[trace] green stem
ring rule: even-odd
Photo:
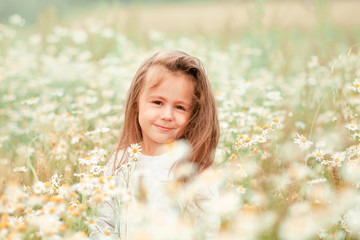
[[[39,181],[35,170],[33,166],[30,161],[30,157],[28,157],[27,162],[28,160],[28,165],[35,178],[36,181]]]
[[[328,96],[331,93],[336,89],[331,89],[322,99],[317,109],[313,120],[312,123],[309,135],[309,140],[311,140],[312,132],[313,132],[313,128],[319,112],[321,107],[325,100]]]

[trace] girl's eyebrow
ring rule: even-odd
[[[175,101],[175,103],[184,105],[189,106],[191,105],[191,103],[186,101],[180,100],[179,101]],[[150,95],[149,98],[154,98],[162,100],[166,100],[167,99],[161,96],[155,95]]]

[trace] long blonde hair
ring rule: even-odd
[[[192,112],[185,132],[182,137],[190,144],[192,151],[187,161],[195,164],[198,174],[213,164],[214,154],[219,138],[219,126],[216,103],[214,95],[204,69],[199,59],[191,56],[184,52],[180,51],[162,51],[154,54],[142,63],[138,69],[134,77],[128,92],[125,110],[124,122],[119,140],[116,149],[115,157],[121,149],[125,149],[134,143],[138,143],[142,141],[142,131],[138,119],[139,115],[138,108],[138,103],[140,91],[144,87],[148,71],[152,66],[160,66],[165,67],[169,71],[183,74],[193,81],[194,85],[194,93],[192,107]],[[126,162],[125,158],[122,156],[119,167]]]

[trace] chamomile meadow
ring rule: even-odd
[[[341,40],[322,47],[329,47],[334,55],[321,55],[321,51],[311,52],[316,47],[306,48],[309,38],[296,36],[296,43],[304,47],[304,55],[293,55],[291,45],[281,45],[270,30],[266,38],[249,34],[247,38],[229,41],[222,44],[205,37],[173,37],[153,32],[146,33],[146,48],[142,46],[101,18],[83,17],[75,23],[57,22],[44,30],[26,28],[26,22],[20,15],[13,15],[7,24],[0,24],[0,132],[0,213],[0,239],[87,239],[98,215],[97,209],[103,203],[114,197],[118,198],[119,218],[128,213],[136,216],[138,227],[133,239],[151,239],[160,231],[162,240],[175,235],[182,239],[208,239],[203,225],[197,222],[193,212],[182,203],[195,200],[195,192],[205,186],[215,186],[220,194],[206,207],[220,216],[219,239],[358,239],[360,230],[358,218],[360,211],[360,124],[359,120],[360,100],[360,58],[356,47],[345,46]],[[216,95],[221,132],[213,166],[190,181],[175,181],[163,185],[169,201],[167,211],[154,215],[148,203],[146,189],[141,181],[137,190],[117,185],[115,177],[105,177],[106,163],[111,157],[123,123],[124,101],[133,75],[144,57],[164,47],[188,52],[202,60]],[[130,180],[144,147],[135,142],[125,149],[131,159],[119,169],[126,183]],[[174,141],[163,146],[169,160],[190,150],[185,141]],[[180,180],[191,174],[191,168],[185,165],[174,172]],[[110,231],[103,230],[104,238],[110,238]],[[290,42],[295,40],[288,35]]]

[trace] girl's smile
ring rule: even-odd
[[[155,124],[155,126],[157,126],[160,130],[167,131],[171,130],[173,128],[170,128],[158,125]]]
[[[138,104],[139,118],[138,120],[140,125],[143,138],[142,146],[144,154],[151,155],[157,155],[156,150],[160,145],[171,142],[183,136],[186,130],[192,109],[192,102],[194,91],[194,84],[188,77],[183,74],[175,72],[171,72],[162,67],[158,66],[150,69],[147,75],[145,85],[140,93]]]

